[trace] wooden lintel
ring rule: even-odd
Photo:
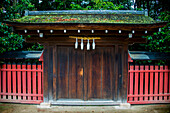
[[[69,44],[74,45],[75,41],[76,40],[68,37],[57,37],[59,38],[54,37],[44,38],[32,37],[30,38],[26,38],[26,42],[33,43],[33,42],[46,43],[44,42],[52,43],[56,43],[57,45],[61,45],[66,43]],[[106,44],[111,43],[126,43],[130,44],[137,43],[146,43],[147,40],[144,38],[125,38],[121,37],[123,38],[109,37],[101,37],[101,39],[97,40],[95,40],[96,44],[101,44],[108,43]],[[84,41],[85,45],[87,41],[85,39]],[[80,40],[77,41],[80,43]]]
[[[95,35],[100,36],[127,36],[128,38],[129,33],[132,33],[132,31],[127,31],[121,30],[121,33],[119,33],[119,30],[109,30],[108,33],[105,33],[105,30],[95,30],[93,34],[91,30],[81,30],[79,34],[77,30],[67,30],[65,34],[64,31],[65,30],[53,30],[53,33],[50,33],[50,30],[40,30],[39,32],[42,33],[47,36],[54,36],[54,37],[58,35],[65,36],[73,36],[71,35],[76,36],[97,36]],[[147,31],[147,33],[144,32],[146,31],[140,31],[134,30],[133,36],[144,36],[151,35],[154,33],[152,32],[157,32],[158,30],[159,29],[155,29],[151,31]],[[38,34],[37,30],[27,30],[27,33],[24,32],[24,30],[16,30],[15,32],[21,35],[32,35],[39,36],[39,33]]]

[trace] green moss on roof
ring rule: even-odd
[[[138,24],[148,24],[157,22],[155,21],[151,18],[146,16],[140,15],[123,15],[114,14],[110,15],[58,15],[52,16],[48,15],[42,16],[25,16],[19,19],[13,19],[14,22],[29,23],[121,23]]]

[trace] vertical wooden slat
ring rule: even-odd
[[[159,78],[160,76],[159,81],[159,94],[163,94],[163,72],[160,72],[160,74]],[[163,71],[163,66],[160,66],[160,71]],[[159,96],[159,100],[162,100],[162,96]]]
[[[37,91],[36,84],[36,71],[33,71],[32,74],[32,82],[33,80],[32,86],[33,90],[33,94],[36,94],[36,89]],[[33,63],[32,65],[32,69],[35,70],[36,70],[36,63]],[[37,96],[36,98],[34,95],[33,100],[37,100]]]
[[[152,69],[153,71],[153,65],[151,65],[150,68],[151,72],[150,73],[150,94],[152,95],[153,93],[153,84],[154,86],[153,81],[153,74]],[[153,96],[151,96],[150,95],[150,100],[153,100]]]
[[[129,90],[129,95],[133,95],[133,89],[134,87],[133,82],[134,76],[133,72],[130,72],[130,73],[129,77],[130,75],[130,80],[129,85],[130,83]],[[133,71],[134,70],[134,66],[132,65],[130,65],[130,71]],[[131,97],[130,96],[129,101],[133,101],[133,97]]]
[[[21,94],[21,71],[17,71],[17,79],[18,83],[17,81],[18,90],[18,94]],[[19,63],[17,63],[17,69],[21,69],[21,64]],[[21,100],[21,96],[18,96],[18,100]]]
[[[57,47],[58,46],[54,45],[53,50],[53,100],[56,100],[57,98]]]
[[[49,96],[49,100],[53,100],[53,46],[49,46],[49,60],[48,71],[49,69],[48,78],[49,78],[48,81],[48,90]]]
[[[3,79],[2,83],[3,81],[3,93],[6,93],[6,84],[7,86],[6,81],[6,71],[3,71],[2,73]],[[2,67],[2,69],[6,69],[6,64],[3,64]],[[3,95],[3,99],[6,99],[6,95]]]
[[[148,81],[149,83],[148,79],[149,81],[149,75],[148,74],[150,73],[146,72],[145,73],[145,93],[147,96],[148,92]],[[145,70],[149,70],[149,66],[147,65],[145,65]],[[148,96],[144,97],[145,102],[147,99],[148,101]]]
[[[17,71],[12,71],[12,77],[13,81],[12,79],[13,83],[12,81],[13,85],[12,83],[13,89],[13,93],[16,93],[16,72]],[[12,65],[12,69],[16,70],[14,69],[16,69],[16,65],[13,61]],[[16,98],[15,94],[13,97],[14,101]]]
[[[158,94],[158,72],[155,72],[155,85],[154,94]],[[154,96],[154,100],[158,100],[158,96]],[[158,70],[158,66],[155,66],[155,70]]]
[[[123,64],[123,87],[122,92],[123,98],[122,96],[122,101],[126,103],[127,101],[127,96],[128,82],[128,44],[124,44],[123,47],[123,60],[122,58],[123,62],[122,60]]]
[[[7,67],[8,70],[9,68],[9,71],[7,71],[7,75],[8,79],[7,78],[8,88],[8,93],[11,93],[11,70],[10,72],[11,68],[11,64],[12,63],[8,62]],[[11,95],[8,95],[8,99],[11,99]]]
[[[167,94],[168,92],[168,72],[165,72],[164,81],[164,94]],[[167,71],[168,70],[168,66],[165,66],[165,70]],[[167,100],[167,96],[164,96],[164,100]],[[169,84],[170,84],[170,83],[169,82]]]
[[[143,82],[144,75],[143,74],[145,73],[141,72],[140,71],[140,95],[143,95],[143,87],[144,83],[143,85],[144,80]],[[144,66],[142,65],[141,64],[140,69],[142,71],[144,71]],[[140,97],[139,100],[142,101],[143,101],[143,97]]]
[[[138,83],[139,79],[139,72],[135,72],[135,92],[134,90],[135,95],[138,95],[138,89],[139,81]],[[139,70],[139,66],[137,64],[135,67],[135,70]],[[138,97],[134,97],[134,101],[138,101]]]
[[[115,53],[114,66],[114,76],[115,82],[114,86],[115,86],[114,94],[115,94],[113,98],[113,100],[117,101],[118,99],[118,45],[115,45]]]
[[[22,71],[22,88],[23,94],[26,94],[26,89],[27,91],[26,86],[26,71]],[[24,62],[22,65],[22,69],[25,70],[26,70],[26,64]],[[26,96],[23,96],[23,100],[26,100]],[[29,85],[29,87],[30,87],[30,86]]]
[[[65,47],[58,47],[58,54],[57,52],[58,58],[57,56],[58,60],[58,63],[59,61],[57,68],[58,66],[58,83],[59,87],[58,92],[58,98],[68,98],[68,90],[69,92],[68,86],[68,82],[69,84],[68,79],[68,69],[69,71],[68,62],[69,64],[68,58],[69,54],[68,56],[68,51],[69,49]]]
[[[31,94],[31,71],[28,71],[27,74],[27,88],[28,94]],[[30,70],[31,70],[31,65],[30,61],[27,65],[27,69]],[[28,100],[31,100],[31,96],[28,96]]]
[[[42,74],[41,76],[42,72],[38,71],[38,94],[40,94],[38,95],[42,94]],[[38,64],[38,70],[41,70],[42,66],[41,64]],[[38,99],[39,100],[41,100],[41,97],[39,95]]]

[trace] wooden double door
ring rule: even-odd
[[[84,50],[76,49],[72,46],[58,46],[54,45],[50,46],[48,45],[44,45],[44,71],[43,80],[44,78],[43,86],[43,90],[44,102],[47,102],[51,100],[55,101],[65,99],[78,99],[86,101],[87,100],[109,100],[126,102],[127,98],[128,64],[127,58],[128,54],[127,50],[127,46],[116,44],[118,45],[104,46],[97,46],[95,50]]]
[[[113,99],[114,87],[115,80],[114,73],[115,49],[113,46],[107,47],[98,47],[94,50],[86,51],[88,50],[77,50],[72,47],[65,47],[59,46],[55,49],[57,49],[57,72],[56,91],[57,95],[56,99],[80,99],[85,100],[106,99]]]

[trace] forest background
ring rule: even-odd
[[[163,28],[162,28],[160,32],[155,32],[152,36],[142,37],[148,39],[148,42],[145,44],[136,44],[129,46],[129,50],[134,51],[143,51],[164,52],[170,52],[170,10],[169,3],[170,5],[170,0],[116,0],[3,0],[1,1],[0,2],[0,52],[1,53],[8,51],[13,51],[18,50],[16,51],[26,50],[30,51],[31,50],[43,50],[43,46],[38,44],[39,43],[26,43],[23,36],[16,34],[12,32],[12,28],[7,26],[6,25],[3,21],[9,19],[16,19],[21,17],[24,16],[24,11],[27,10],[31,10],[29,11],[36,10],[148,10],[148,12],[149,16],[158,21],[168,21],[168,25]]]

